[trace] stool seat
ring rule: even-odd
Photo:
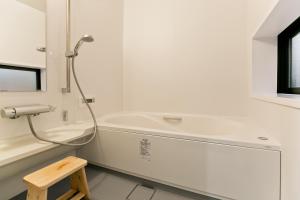
[[[28,191],[27,200],[47,200],[47,189],[65,178],[69,176],[71,177],[71,190],[70,190],[58,199],[68,199],[74,196],[74,199],[88,199],[90,198],[85,171],[84,168],[87,164],[87,161],[73,156],[71,156],[59,161],[39,170],[32,173],[28,175],[23,178],[24,182],[28,185]]]
[[[51,186],[72,174],[87,165],[87,161],[76,157],[71,156],[64,159],[50,165],[24,177],[24,181],[33,185],[39,188],[43,189],[47,188]]]

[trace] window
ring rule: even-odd
[[[287,94],[300,94],[300,18],[299,18],[294,22],[285,30],[278,36],[278,78],[277,92]]]
[[[26,68],[17,66],[13,66],[3,65],[0,64],[0,91],[10,91],[14,92],[21,91],[36,91],[41,90],[41,71],[40,69],[30,68]]]

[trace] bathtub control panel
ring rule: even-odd
[[[149,139],[142,139],[140,142],[140,154],[143,160],[144,159],[148,161],[152,160],[151,159],[151,141],[150,143]]]

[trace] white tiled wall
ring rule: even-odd
[[[246,29],[245,23],[246,15],[245,1],[237,0],[228,0],[224,1],[214,0],[150,0],[125,0],[124,8],[124,107],[128,110],[137,110],[167,112],[212,114],[227,115],[245,115],[247,106],[247,70],[245,66],[246,52],[246,43],[245,39]]]

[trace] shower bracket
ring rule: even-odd
[[[66,59],[66,87],[64,88],[62,88],[62,93],[71,93],[71,57],[72,57],[70,53],[71,51],[71,0],[66,0],[66,55],[65,53]]]

